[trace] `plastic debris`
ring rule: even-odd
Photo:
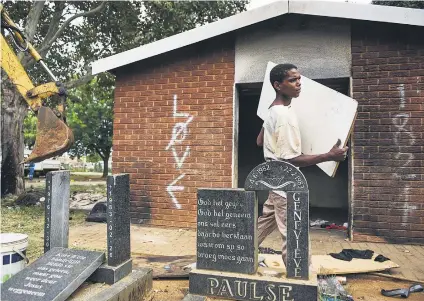
[[[354,301],[353,297],[347,294],[347,293],[342,285],[335,276],[326,276],[318,278],[318,285],[319,301]]]
[[[318,220],[312,221],[311,220],[310,225],[311,227],[325,225],[323,224],[329,223],[329,221],[320,219],[316,219]]]

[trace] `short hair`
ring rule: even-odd
[[[280,82],[280,83],[284,80],[287,75],[288,71],[289,71],[292,69],[298,69],[295,65],[287,63],[285,64],[279,64],[273,67],[271,71],[270,72],[270,81],[272,86],[273,86],[275,81]]]

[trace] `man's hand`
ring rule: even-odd
[[[337,142],[328,153],[328,156],[331,161],[335,161],[337,162],[344,161],[346,158],[346,153],[348,149],[348,147],[346,147],[340,148],[341,142],[341,141],[339,138]]]

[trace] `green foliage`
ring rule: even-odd
[[[49,67],[63,82],[70,81],[76,76],[80,77],[86,75],[86,66],[93,61],[108,56],[188,30],[198,26],[224,18],[245,10],[248,1],[220,1],[46,1],[43,8],[32,42],[41,53]],[[4,6],[14,22],[23,28],[27,25],[29,12],[35,1],[4,1]],[[40,83],[51,80],[39,66],[27,62],[32,61],[28,58],[23,63],[30,68],[30,74],[35,82]],[[64,25],[67,19],[77,14],[84,13],[99,7],[101,5],[100,10],[96,13],[81,17],[68,24],[65,28],[51,44],[49,43],[55,35],[58,29]]]
[[[92,159],[100,157],[104,160],[109,158],[112,145],[113,125],[113,87],[111,79],[102,82],[95,78],[89,83],[70,91],[70,94],[75,96],[81,101],[69,103],[67,114],[67,120],[69,125],[72,129],[75,137],[75,142],[73,146],[69,151],[71,156],[79,156],[88,155]]]
[[[95,153],[94,153],[87,155],[87,162],[94,163],[98,162],[98,161],[102,160],[102,159],[99,154]]]
[[[31,149],[35,143],[36,137],[37,118],[34,113],[31,110],[27,115],[24,120],[24,145]]]
[[[371,4],[380,5],[393,6],[411,8],[420,9],[424,9],[424,1],[412,1],[414,0],[408,1],[383,1],[375,0],[371,2],[373,3]]]
[[[100,162],[96,162],[98,163],[95,163],[94,168],[94,172],[102,172],[103,170],[102,164]]]
[[[249,1],[245,0],[235,1],[137,1],[133,0],[123,1],[6,1],[2,2],[11,19],[22,29],[28,39],[40,54],[47,65],[60,81],[69,89],[84,85],[92,80],[90,65],[93,61],[149,43],[243,11]],[[94,88],[92,84],[71,96],[72,101],[82,95],[82,103],[91,97],[96,103],[91,106],[79,103],[68,104],[72,114],[68,114],[68,119],[77,137],[77,141],[71,152],[75,155],[94,153],[94,150],[105,155],[110,149],[112,134],[112,117],[110,99],[105,94],[111,94],[114,85],[107,86],[100,83],[111,81],[106,74],[99,74],[95,82],[103,88]],[[38,63],[37,65],[29,54],[19,56],[22,64],[36,86],[52,80]],[[1,166],[15,166],[13,170],[18,170],[16,176],[23,176],[14,162],[20,162],[22,158],[10,158],[3,153],[4,161]],[[10,191],[17,191],[18,181],[14,181],[4,186]],[[28,120],[28,137],[32,129],[30,120]],[[93,97],[93,89],[101,95]],[[93,134],[91,141],[85,132]],[[4,137],[10,136],[2,134],[2,145]],[[13,131],[13,127],[4,131]],[[16,141],[21,141],[21,137],[17,137]],[[100,127],[95,130],[94,124]],[[12,100],[16,106],[18,101]]]

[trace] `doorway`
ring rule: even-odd
[[[349,195],[349,156],[345,161],[340,163],[334,178],[328,177],[317,165],[313,166],[301,168],[308,182],[310,195],[310,220],[313,221],[319,219],[340,225],[348,221]],[[247,176],[254,167],[264,162],[262,147],[256,146],[256,139],[261,129],[263,121],[257,115],[257,110],[261,93],[262,83],[236,84],[238,99],[236,109],[238,109],[238,145],[237,149],[238,163],[238,188],[244,187],[244,183]],[[349,95],[349,78],[338,78],[336,79],[328,79],[314,80],[345,95]],[[269,192],[258,192],[258,201],[259,205],[258,212],[261,216],[263,205],[267,198]]]

